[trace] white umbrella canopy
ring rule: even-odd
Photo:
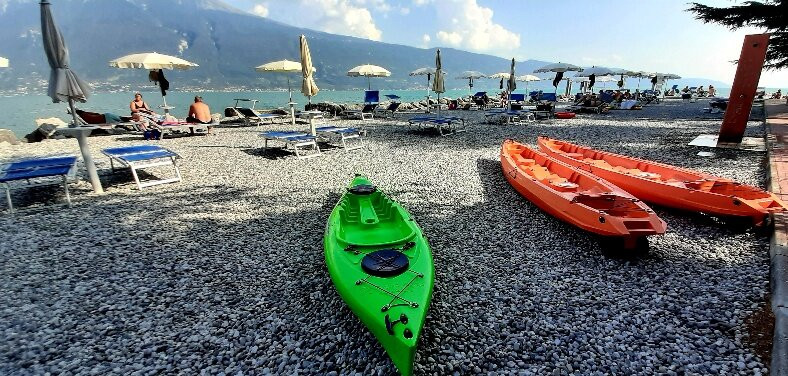
[[[517,81],[526,82],[530,82],[543,80],[541,78],[533,75],[527,74],[526,75],[518,76],[516,78]]]
[[[587,77],[592,75],[599,76],[604,76],[611,75],[615,74],[614,71],[608,68],[593,66],[589,68],[583,68],[583,70],[574,76],[583,76]]]
[[[391,72],[384,68],[379,66],[368,64],[357,66],[348,71],[346,75],[353,77],[359,77],[363,76],[368,78],[368,89],[371,89],[370,77],[387,77],[391,75]]]
[[[510,73],[504,72],[500,72],[498,73],[497,73],[487,76],[487,78],[499,79],[503,79],[501,78],[508,80],[510,77]]]
[[[254,68],[257,72],[273,73],[302,73],[302,63],[285,59],[283,60],[275,61],[263,64]],[[292,102],[292,90],[291,85],[290,78],[288,75],[288,86],[290,102]],[[315,70],[313,66],[312,70],[314,74]]]
[[[298,73],[302,72],[302,63],[285,59],[283,60],[275,61],[263,64],[254,68],[259,72],[291,73]],[[313,72],[317,71],[313,66]]]
[[[424,67],[417,69],[409,73],[409,76],[413,76],[426,75],[431,76],[429,75],[434,75],[436,70],[435,68],[427,67]]]
[[[423,67],[415,70],[409,73],[409,76],[416,76],[427,75],[427,99],[429,103],[430,96],[430,86],[431,78],[435,73],[436,69],[431,67]]]
[[[130,69],[139,69],[156,70],[160,69],[179,70],[187,70],[200,66],[196,64],[177,57],[161,54],[153,52],[141,53],[127,55],[113,60],[108,63],[112,67]]]
[[[9,60],[5,58],[1,57],[0,58],[0,68],[8,68],[9,66]]]
[[[559,62],[557,63],[549,64],[533,71],[533,73],[544,73],[551,72],[560,73],[570,71],[583,71],[583,68],[575,65],[566,63]]]
[[[460,75],[455,78],[460,79],[468,79],[469,91],[470,93],[472,90],[473,84],[473,80],[486,77],[487,76],[482,73],[477,71],[463,71]]]

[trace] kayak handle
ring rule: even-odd
[[[395,335],[393,328],[397,323],[407,324],[408,322],[408,317],[403,313],[402,315],[401,313],[399,320],[393,321],[391,321],[390,317],[387,313],[385,316],[385,324],[387,332],[391,335]]]

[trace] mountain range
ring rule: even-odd
[[[299,61],[298,35],[307,35],[319,86],[324,89],[345,89],[366,87],[365,79],[346,76],[346,72],[354,66],[367,63],[383,66],[392,72],[391,77],[375,79],[375,86],[382,89],[402,89],[424,87],[425,77],[409,77],[408,72],[421,67],[434,65],[435,50],[379,42],[295,27],[240,11],[219,0],[55,0],[52,5],[52,11],[63,34],[71,55],[71,67],[98,90],[120,90],[149,85],[146,72],[138,70],[123,70],[108,67],[108,61],[132,53],[153,51],[180,57],[200,65],[197,69],[165,73],[174,89],[183,88],[220,89],[270,89],[287,87],[287,76],[279,74],[260,74],[253,67],[271,61],[285,59]],[[11,69],[0,70],[0,91],[39,92],[45,87],[49,69],[42,48],[38,0],[0,0],[0,55],[11,60]],[[509,59],[448,48],[441,48],[443,67],[451,77],[464,70],[477,70],[485,73],[506,72],[509,68]],[[533,60],[517,62],[517,73],[528,73],[549,62]],[[698,84],[726,87],[730,84],[704,79],[697,79]],[[467,87],[463,80],[447,80],[447,88]],[[693,84],[693,79],[685,79],[682,84]]]

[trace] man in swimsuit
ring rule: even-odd
[[[188,115],[186,119],[187,123],[191,123],[208,124],[212,123],[212,118],[210,110],[208,105],[204,103],[202,97],[198,96],[195,96],[194,103],[190,106]],[[208,133],[209,135],[212,127],[208,127]],[[194,134],[194,130],[195,129],[191,128],[191,133]]]

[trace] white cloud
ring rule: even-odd
[[[520,46],[520,35],[507,29],[493,21],[493,13],[492,9],[481,6],[474,0],[450,0],[435,3],[442,20],[452,20],[448,23],[442,24],[436,36],[439,41],[453,47],[459,47],[474,51],[502,54],[516,51]],[[429,0],[413,0],[418,6],[421,1]]]
[[[183,39],[181,39],[179,43],[178,48],[179,54],[181,54],[182,55],[185,50],[189,48],[189,45],[187,40]]]
[[[378,41],[382,40],[382,32],[377,26],[371,12],[366,6],[367,4],[377,11],[384,13],[391,9],[385,0],[294,0],[290,1],[276,1],[268,3],[268,10],[272,18],[295,26],[309,28],[331,33],[358,37]]]
[[[432,2],[432,0],[413,0],[413,4],[417,6],[422,6],[428,4]]]
[[[421,38],[421,47],[425,48],[429,47],[431,40],[432,39],[429,34],[423,34]]]
[[[406,7],[402,7],[401,9],[400,7],[400,14],[405,15],[409,14],[410,12],[410,8]]]
[[[269,13],[269,9],[263,4],[256,4],[252,9],[252,13],[261,17],[268,17]]]

